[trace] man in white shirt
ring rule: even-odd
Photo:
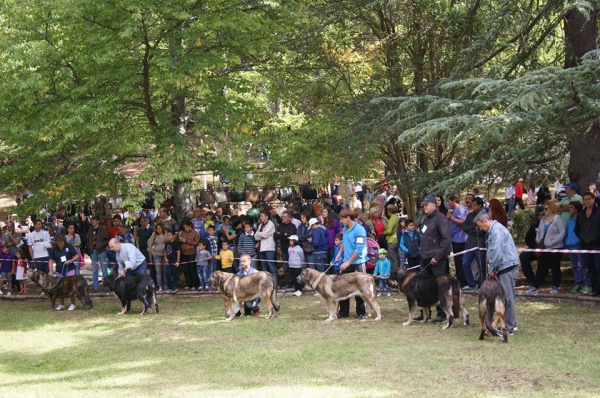
[[[48,249],[52,247],[52,243],[50,235],[46,230],[42,229],[42,220],[36,220],[34,226],[34,231],[29,233],[27,241],[29,252],[33,265],[36,270],[44,272],[48,274],[50,270],[48,266],[50,257],[49,256]]]

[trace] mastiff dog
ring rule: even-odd
[[[493,336],[498,336],[497,323],[500,322],[502,339],[504,343],[508,343],[508,339],[505,321],[505,293],[501,284],[495,279],[491,278],[487,278],[479,289],[478,298],[478,303],[480,326],[480,333],[477,340],[483,340],[486,329]]]
[[[356,296],[360,296],[368,305],[368,315],[371,316],[371,310],[376,311],[376,316],[375,320],[381,320],[381,314],[380,307],[376,300],[376,296],[375,281],[373,276],[362,272],[358,272],[336,275],[330,275],[308,268],[303,270],[297,278],[298,283],[303,284],[307,284],[314,289],[326,300],[329,312],[329,317],[325,320],[329,322],[337,319],[337,312],[338,302]]]
[[[34,271],[31,277],[32,281],[41,288],[42,292],[47,295],[50,299],[52,309],[55,309],[55,302],[57,298],[72,298],[77,297],[82,303],[84,310],[88,309],[93,309],[93,304],[91,299],[87,290],[87,282],[83,276],[79,275],[68,276],[60,278],[53,277],[41,271]]]
[[[130,311],[131,306],[131,302],[137,298],[143,303],[144,307],[141,315],[152,312],[153,305],[157,314],[159,313],[159,307],[156,299],[155,286],[154,282],[148,273],[131,277],[115,277],[115,275],[107,275],[103,281],[104,285],[110,290],[114,292],[121,302],[122,308],[118,315],[122,315]]]
[[[465,306],[463,297],[459,281],[455,278],[448,274],[437,276],[432,276],[421,274],[419,270],[409,270],[397,269],[391,276],[388,281],[389,285],[396,288],[407,297],[409,309],[409,316],[407,322],[403,323],[404,327],[410,325],[413,321],[417,307],[423,307],[423,322],[427,322],[429,318],[429,307],[439,304],[446,315],[447,319],[447,324],[442,328],[445,329],[452,327],[454,318],[458,318],[460,311],[462,314],[465,327],[469,325],[469,316]]]
[[[232,320],[235,315],[235,303],[241,302],[251,301],[260,296],[268,307],[269,313],[265,318],[270,319],[274,316],[273,311],[275,309],[275,316],[279,316],[280,306],[277,299],[277,288],[275,283],[275,279],[269,272],[260,271],[244,276],[238,276],[234,274],[220,271],[216,271],[211,274],[209,280],[210,284],[217,287],[219,291],[225,294],[230,306],[230,314],[226,321]]]

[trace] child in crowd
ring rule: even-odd
[[[119,232],[116,236],[117,239],[122,243],[128,243],[135,244],[133,236],[129,230],[128,226],[122,224],[119,228]]]
[[[238,252],[240,255],[245,254],[249,255],[251,258],[251,264],[252,268],[256,268],[255,264],[256,252],[256,242],[254,237],[253,226],[252,222],[245,222],[244,225],[244,233],[241,234],[238,241]]]
[[[297,279],[300,274],[302,270],[302,265],[305,260],[304,252],[302,247],[298,246],[298,235],[291,235],[289,238],[290,247],[288,249],[289,258],[288,262],[290,271],[292,275],[295,291],[294,296],[302,296],[302,285],[297,282]]]
[[[409,268],[415,267],[420,265],[420,236],[419,232],[415,229],[415,222],[412,220],[408,220],[406,223],[406,231],[402,235],[400,245],[401,250],[405,253],[408,267]]]
[[[207,242],[201,239],[197,247],[196,255],[196,259],[197,263],[196,268],[199,280],[199,285],[198,290],[203,289],[207,292],[209,289],[209,285],[208,280],[210,276],[211,270],[209,266],[209,262],[212,258],[211,254],[206,250]]]
[[[342,234],[337,234],[334,239],[334,253],[333,258],[330,264],[332,265],[333,273],[338,275],[340,272],[340,267],[343,262],[342,257],[343,259],[343,245],[342,243],[343,239]],[[338,258],[339,255],[339,260]]]
[[[209,261],[210,273],[214,272],[216,269],[216,261],[215,256],[219,253],[218,247],[218,243],[216,235],[216,230],[214,225],[208,225],[207,232],[208,236],[206,240],[207,242],[207,249],[211,255],[211,259]],[[211,289],[215,290],[217,288],[211,285]]]
[[[221,269],[223,272],[234,273],[233,266],[234,256],[233,252],[229,248],[229,243],[225,241],[221,243],[221,250],[219,254],[215,258],[221,261]]]
[[[402,237],[402,235],[406,230],[406,218],[405,218],[401,216],[399,220],[399,222],[397,232],[397,241],[400,242]],[[406,268],[406,254],[398,245],[399,262],[399,266],[402,268]]]
[[[381,297],[384,290],[387,290],[387,296],[391,296],[391,287],[387,283],[390,276],[391,270],[391,266],[390,262],[387,258],[387,253],[388,253],[386,249],[378,249],[378,257],[379,259],[376,264],[373,275],[375,276],[379,276],[379,292],[376,297]]]
[[[26,285],[27,277],[27,268],[28,266],[27,261],[25,258],[25,253],[21,250],[16,251],[16,260],[15,265],[12,272],[16,275],[16,280],[19,281],[20,286],[20,290],[19,295],[26,295],[27,293]]]
[[[7,291],[6,295],[9,296],[11,295],[12,287],[12,274],[16,258],[14,253],[9,252],[9,246],[5,244],[2,247],[2,252],[0,255],[0,296],[2,293],[2,287],[6,280],[8,284],[7,287]]]
[[[167,237],[168,240],[165,244],[165,278],[166,280],[165,285],[167,289],[166,293],[177,293],[178,287],[180,259],[181,254],[179,242],[177,238],[177,234],[171,230],[167,230]]]

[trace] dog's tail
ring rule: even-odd
[[[84,298],[86,306],[90,309],[93,309],[93,303],[91,299],[88,291],[87,286],[86,287],[84,290]]]
[[[159,306],[157,301],[156,292],[156,285],[155,287],[153,283],[151,287],[152,289],[152,300],[153,298],[156,314],[160,313],[159,312]]]
[[[276,314],[280,314],[280,306],[278,302],[278,287],[276,282],[275,284],[275,280],[274,276],[272,276],[273,284],[273,291],[271,297],[271,301],[274,308],[276,312]]]
[[[462,292],[459,283],[453,283],[452,286],[452,297],[453,303],[452,308],[454,317],[458,319],[461,310]]]
[[[486,301],[486,305],[487,311],[485,321],[486,327],[489,332],[492,336],[497,336],[498,334],[497,330],[493,327],[492,323],[494,314],[496,309],[495,307],[496,305],[496,300],[491,298],[492,297],[488,297]]]

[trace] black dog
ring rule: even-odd
[[[448,274],[437,276],[436,277],[422,274],[417,270],[406,271],[398,268],[391,276],[388,281],[389,285],[396,288],[406,296],[409,307],[409,316],[408,321],[404,323],[404,327],[410,325],[413,321],[417,306],[423,308],[424,323],[429,317],[429,307],[439,304],[447,316],[448,323],[442,328],[447,329],[452,326],[454,318],[459,316],[460,311],[463,317],[464,326],[469,326],[469,316],[464,303],[464,299],[460,288],[460,284],[457,279]]]
[[[131,277],[116,277],[113,275],[106,276],[103,281],[105,287],[109,287],[109,290],[114,291],[116,296],[120,299],[122,305],[122,309],[117,315],[122,315],[129,311],[131,306],[131,302],[137,298],[145,305],[141,315],[151,312],[153,304],[157,313],[159,313],[159,307],[156,298],[154,281],[149,275],[145,274]]]
[[[501,284],[495,279],[491,278],[487,278],[482,285],[479,291],[478,298],[478,302],[480,326],[480,332],[478,340],[483,340],[486,329],[493,336],[497,336],[498,332],[496,328],[498,321],[500,321],[501,327],[501,333],[504,343],[508,343],[508,339],[505,321],[505,293]]]

